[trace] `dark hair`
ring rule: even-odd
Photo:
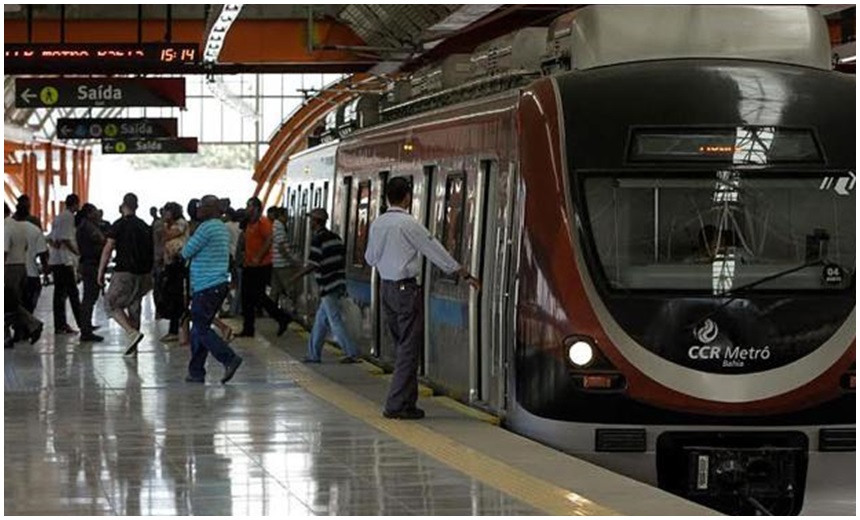
[[[254,206],[259,209],[262,209],[262,203],[260,199],[256,197],[251,197],[253,198],[248,199],[247,204],[252,204],[250,205]]]
[[[124,195],[122,204],[132,211],[136,211],[138,207],[138,200],[137,196],[133,193],[128,193]]]
[[[200,203],[200,199],[192,198],[188,203],[186,207],[187,212],[191,221],[198,221],[197,215],[197,211],[199,207]]]
[[[75,226],[77,227],[81,225],[81,223],[88,219],[90,215],[97,211],[97,207],[90,203],[85,203],[80,209],[75,216]]]
[[[387,198],[390,204],[401,204],[412,191],[412,186],[408,180],[402,177],[396,177],[389,180],[386,185],[386,192]]]
[[[65,202],[66,207],[75,206],[77,206],[80,202],[79,196],[73,193],[66,197]]]
[[[164,205],[163,210],[165,213],[170,212],[175,220],[184,219],[183,211],[181,205],[176,202],[169,202]]]

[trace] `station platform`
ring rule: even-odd
[[[103,343],[80,344],[77,335],[55,335],[51,325],[51,291],[45,290],[36,315],[45,322],[45,333],[35,346],[22,342],[4,352],[4,513],[8,515],[701,515],[716,514],[711,510],[515,435],[498,426],[493,418],[447,398],[423,393],[419,404],[428,414],[421,422],[383,419],[381,406],[390,378],[369,362],[342,366],[333,347],[327,347],[320,365],[302,365],[308,335],[295,324],[283,338],[276,338],[273,320],[259,319],[257,338],[235,339],[232,345],[245,360],[231,383],[220,385],[223,368],[210,357],[206,385],[184,382],[189,353],[186,347],[157,340],[166,332],[166,322],[153,323],[151,299],[144,313],[144,339],[136,356],[124,357],[123,331],[97,311]]]

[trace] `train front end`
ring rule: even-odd
[[[517,291],[515,402],[508,421],[513,427],[560,448],[730,514],[853,513],[855,477],[855,77],[795,64],[733,59],[676,59],[617,64],[564,74],[539,83],[522,96],[520,123],[527,128],[545,127],[547,136],[536,137],[522,149],[523,230]]]

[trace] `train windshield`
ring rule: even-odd
[[[676,290],[700,292],[716,295],[747,287],[755,291],[780,290],[842,290],[854,286],[856,238],[854,172],[807,173],[719,170],[710,172],[658,174],[641,172],[618,174],[588,174],[583,185],[593,248],[610,288],[622,290]]]

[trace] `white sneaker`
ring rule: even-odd
[[[129,341],[129,346],[123,355],[129,356],[137,353],[137,349],[139,344],[144,336],[140,331],[134,331],[128,335]]]

